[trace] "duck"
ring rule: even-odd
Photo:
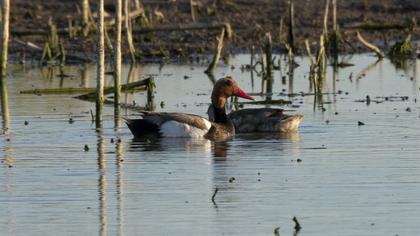
[[[256,108],[252,109],[243,109],[232,112],[228,114],[229,119],[234,123],[236,133],[288,133],[297,132],[298,128],[304,117],[304,116],[299,114],[291,115],[285,114],[283,109],[273,108]]]
[[[229,97],[236,96],[246,99],[256,100],[247,94],[241,89],[236,81],[231,76],[227,76],[218,80],[214,85],[211,96],[211,105],[213,112],[213,117],[212,121],[203,117],[197,115],[184,113],[172,112],[160,112],[140,111],[142,118],[138,119],[125,119],[126,123],[134,138],[157,137],[169,137],[173,138],[177,137],[190,138],[203,138],[213,140],[224,140],[232,138],[235,134],[235,127],[233,123],[226,113],[225,106]]]

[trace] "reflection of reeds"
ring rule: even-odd
[[[1,77],[3,78],[0,78],[0,94],[1,104],[2,124],[2,128],[5,140],[4,142],[6,143],[5,148],[5,161],[6,165],[9,169],[13,167],[13,148],[10,141],[10,132],[9,128],[10,120],[9,114],[8,93],[8,88],[7,81],[5,77]]]
[[[116,145],[116,154],[117,154],[116,158],[117,170],[117,184],[116,182],[117,188],[118,212],[119,234],[119,235],[123,236],[124,234],[124,173],[123,169],[124,165],[123,166],[124,161],[123,156],[123,147],[122,143],[118,138]]]
[[[99,176],[98,180],[99,196],[99,218],[100,224],[99,229],[100,235],[106,235],[107,233],[107,229],[106,198],[107,186],[106,171],[106,167],[105,148],[104,139],[102,131],[99,131],[97,147],[98,161],[98,168]]]

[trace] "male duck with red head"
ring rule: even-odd
[[[127,119],[126,122],[130,130],[133,134],[135,138],[140,138],[149,136],[172,137],[204,138],[213,140],[228,139],[235,135],[235,129],[234,125],[228,116],[227,117],[225,106],[228,98],[232,96],[238,96],[246,99],[255,100],[240,88],[235,80],[228,76],[217,81],[213,89],[211,99],[211,108],[214,109],[214,116],[212,122],[200,116],[191,114],[179,113],[147,112],[148,111],[141,112],[143,119]]]

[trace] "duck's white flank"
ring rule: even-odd
[[[160,128],[160,132],[163,137],[179,137],[198,138],[202,138],[207,133],[211,126],[211,124],[208,120],[204,119],[203,119],[205,124],[206,124],[207,129],[202,129],[183,123],[175,121],[168,121],[162,124]]]

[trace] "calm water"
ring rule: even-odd
[[[302,226],[301,235],[420,235],[420,186],[419,105],[420,60],[411,64],[406,71],[397,70],[386,60],[372,66],[376,59],[370,55],[358,55],[349,60],[356,66],[340,69],[334,84],[331,68],[325,90],[330,94],[323,96],[325,111],[314,109],[314,96],[297,96],[292,98],[294,106],[286,108],[306,116],[298,133],[287,135],[243,135],[225,143],[214,143],[205,140],[169,139],[151,142],[135,142],[125,124],[114,130],[112,107],[105,107],[104,130],[98,134],[91,121],[90,110],[94,110],[94,103],[73,99],[71,95],[22,95],[19,91],[37,88],[80,87],[93,87],[95,83],[95,67],[90,65],[83,73],[83,67],[64,67],[64,73],[72,77],[48,76],[49,71],[29,66],[15,66],[11,68],[8,83],[9,121],[3,114],[3,124],[11,128],[0,136],[0,207],[0,235],[266,235],[273,235],[274,228],[279,227],[281,235],[294,235],[292,218],[296,215]],[[155,75],[157,87],[155,101],[157,110],[178,111],[205,115],[213,83],[203,73],[205,66],[195,65],[148,65],[135,67],[129,81],[138,80],[150,74]],[[309,92],[308,61],[299,57],[293,80],[279,71],[275,71],[274,98],[290,99],[279,94],[293,92]],[[255,75],[252,83],[250,72],[240,70],[241,65],[249,62],[249,55],[241,55],[231,58],[230,65],[218,68],[215,76],[232,75],[247,92],[261,92],[261,79]],[[124,95],[123,100],[128,103],[146,104],[146,93]],[[367,94],[374,100],[385,100],[377,97],[408,96],[408,100],[393,99],[379,103],[372,101],[369,106],[356,100],[364,99]],[[216,186],[219,190],[214,203],[210,200]],[[135,115],[135,112],[123,110],[124,115]],[[123,68],[126,79],[129,70],[128,66]],[[358,121],[364,122],[366,126],[357,126]],[[108,77],[107,85],[112,85],[112,79]],[[90,148],[84,152],[85,144]],[[70,116],[75,123],[69,123]],[[265,98],[256,96],[259,101]]]

